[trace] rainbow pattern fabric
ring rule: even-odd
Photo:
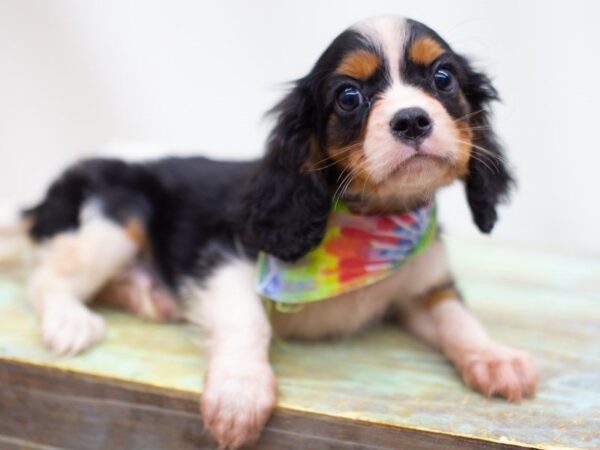
[[[259,254],[257,291],[261,296],[274,302],[277,309],[283,311],[292,311],[300,305],[325,299],[363,287],[381,280],[389,275],[403,264],[412,256],[422,251],[431,241],[435,234],[437,224],[435,203],[430,203],[406,213],[391,215],[354,215],[342,204],[335,205],[331,212],[325,236],[322,242],[299,261],[292,263],[286,263],[271,255],[263,253]]]

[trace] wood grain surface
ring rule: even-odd
[[[600,449],[600,258],[515,246],[487,239],[449,239],[449,246],[454,269],[468,304],[484,322],[492,335],[506,343],[529,350],[538,362],[542,378],[537,398],[516,404],[486,399],[464,387],[450,365],[439,354],[392,326],[380,326],[347,340],[312,344],[274,342],[271,357],[279,382],[279,407],[257,447],[279,449],[362,448],[402,449],[475,448]],[[14,269],[0,274],[0,448],[140,448],[215,448],[200,423],[196,400],[202,389],[203,356],[191,339],[195,334],[185,326],[151,324],[117,311],[101,310],[109,325],[106,341],[93,350],[74,358],[55,358],[41,346],[33,314],[23,298],[22,286]]]

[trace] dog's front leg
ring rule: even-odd
[[[260,298],[255,292],[255,269],[252,261],[232,260],[218,267],[201,287],[192,287],[185,292],[188,319],[202,327],[207,333],[208,364],[201,402],[201,409],[205,426],[210,430],[221,448],[236,448],[257,439],[276,405],[276,383],[268,358],[271,330],[270,325]]]
[[[523,397],[534,395],[538,378],[537,371],[532,359],[526,352],[503,345],[490,338],[479,321],[459,299],[453,288],[445,288],[431,293],[421,301],[409,308],[406,315],[409,330],[443,351],[454,365],[466,384],[488,396],[501,396],[511,400],[519,400]]]

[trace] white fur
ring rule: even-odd
[[[380,45],[381,49],[385,55],[388,63],[388,71],[394,83],[400,83],[400,63],[402,58],[407,32],[407,22],[405,18],[398,16],[380,16],[360,21],[350,28],[369,38],[374,43]]]
[[[208,334],[206,342],[209,360],[201,402],[204,423],[211,431],[221,447],[235,448],[258,437],[276,404],[275,379],[268,360],[268,354],[271,335],[271,328],[261,300],[255,292],[256,273],[254,263],[243,260],[232,260],[217,268],[202,287],[193,280],[187,281],[182,291],[186,306],[186,316],[190,322],[200,325]]]
[[[433,345],[441,349],[455,366],[466,384],[488,396],[499,395],[512,400],[519,400],[523,397],[534,395],[538,378],[537,370],[530,356],[525,352],[507,347],[492,340],[472,313],[458,299],[446,299],[435,305],[431,309],[415,307],[408,311],[408,328],[414,333]]]
[[[431,135],[423,141],[419,151],[424,154],[442,157],[450,161],[455,161],[459,158],[460,146],[459,137],[454,122],[442,105],[436,100],[419,89],[399,82],[394,82],[390,88],[383,93],[380,99],[376,101],[370,114],[364,142],[364,150],[368,165],[370,175],[375,182],[382,182],[396,169],[404,162],[416,153],[415,148],[405,144],[392,135],[389,124],[396,113],[402,109],[416,107],[420,107],[428,113],[433,123],[433,130]],[[410,167],[405,170],[403,186],[417,189],[425,184],[435,183],[436,178],[440,178],[440,173],[429,166],[429,170],[413,171],[417,176],[411,177]]]
[[[91,346],[102,338],[104,330],[104,324],[101,317],[91,312],[83,305],[110,279],[115,276],[134,258],[137,251],[136,245],[119,225],[103,217],[97,209],[94,215],[89,208],[84,221],[77,231],[59,234],[41,245],[39,249],[38,260],[28,281],[27,293],[41,322],[42,336],[45,343],[53,352],[60,354],[75,354]]]

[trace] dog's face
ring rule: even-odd
[[[488,103],[498,97],[486,75],[474,70],[465,58],[455,53],[435,32],[418,22],[398,17],[382,17],[358,23],[337,37],[319,59],[313,69],[274,110],[278,115],[278,122],[271,136],[262,171],[256,182],[250,225],[260,247],[285,259],[296,259],[320,241],[332,199],[339,197],[357,212],[370,213],[397,212],[411,208],[429,200],[437,189],[459,178],[465,181],[468,199],[476,223],[482,231],[489,232],[496,220],[495,204],[506,194],[511,180],[488,120]]]
[[[400,201],[422,200],[429,198],[435,189],[467,174],[472,142],[472,131],[468,118],[470,107],[465,94],[466,82],[464,62],[434,32],[415,22],[386,18],[382,18],[359,24],[341,35],[320,60],[315,69],[317,73],[327,73],[317,96],[319,110],[325,112],[323,132],[319,137],[318,158],[325,154],[325,162],[335,161],[340,172],[348,173],[343,192],[359,195],[364,207],[377,207],[384,198],[389,208],[395,208]]]

